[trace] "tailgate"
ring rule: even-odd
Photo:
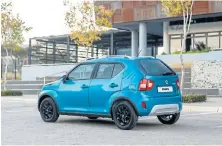
[[[154,86],[152,90],[153,95],[160,97],[171,96],[177,96],[179,94],[179,90],[176,84],[176,82],[178,78],[178,76],[176,75],[173,75],[169,76],[155,76],[145,77],[148,79],[154,81]]]

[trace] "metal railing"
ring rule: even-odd
[[[39,77],[37,78],[43,78],[43,83],[45,86],[46,78],[47,77],[48,77],[56,75],[63,73],[65,73],[66,75],[67,71],[61,71],[63,72],[59,72],[48,75]]]

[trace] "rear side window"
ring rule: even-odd
[[[104,79],[111,78],[112,77],[113,67],[114,69],[114,64],[100,64],[99,67],[96,78],[99,79]]]
[[[143,70],[145,71],[147,75],[154,76],[160,76],[171,75],[175,75],[175,72],[171,69],[165,64],[161,61],[159,60],[155,60],[147,59],[145,60],[141,60],[139,61]]]
[[[113,77],[120,73],[124,68],[123,67],[121,64],[113,63],[111,64],[101,64],[100,63],[99,68],[97,72],[96,78],[99,79],[108,79]]]
[[[123,70],[123,66],[119,64],[115,64],[115,67],[114,68],[112,77],[114,77],[115,76]]]

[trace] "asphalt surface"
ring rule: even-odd
[[[27,144],[32,145],[60,145],[89,144],[93,145],[104,144],[116,144],[120,145],[139,144],[158,144],[162,145],[169,144],[167,145],[178,144],[195,144],[214,145],[218,144],[222,145],[222,113],[208,112],[189,112],[183,111],[179,121],[173,125],[163,125],[154,117],[146,117],[140,118],[136,127],[132,130],[126,131],[118,129],[113,122],[109,119],[87,120],[89,119],[83,117],[61,116],[56,123],[46,123],[41,120],[36,104],[36,99],[25,100],[18,98],[13,98],[1,97],[2,122],[1,120],[2,127],[2,131],[1,135],[2,145],[23,145]]]

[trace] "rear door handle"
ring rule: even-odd
[[[118,87],[118,85],[114,83],[112,83],[109,85],[111,88]]]
[[[90,87],[84,84],[80,87],[83,88],[87,88]]]

